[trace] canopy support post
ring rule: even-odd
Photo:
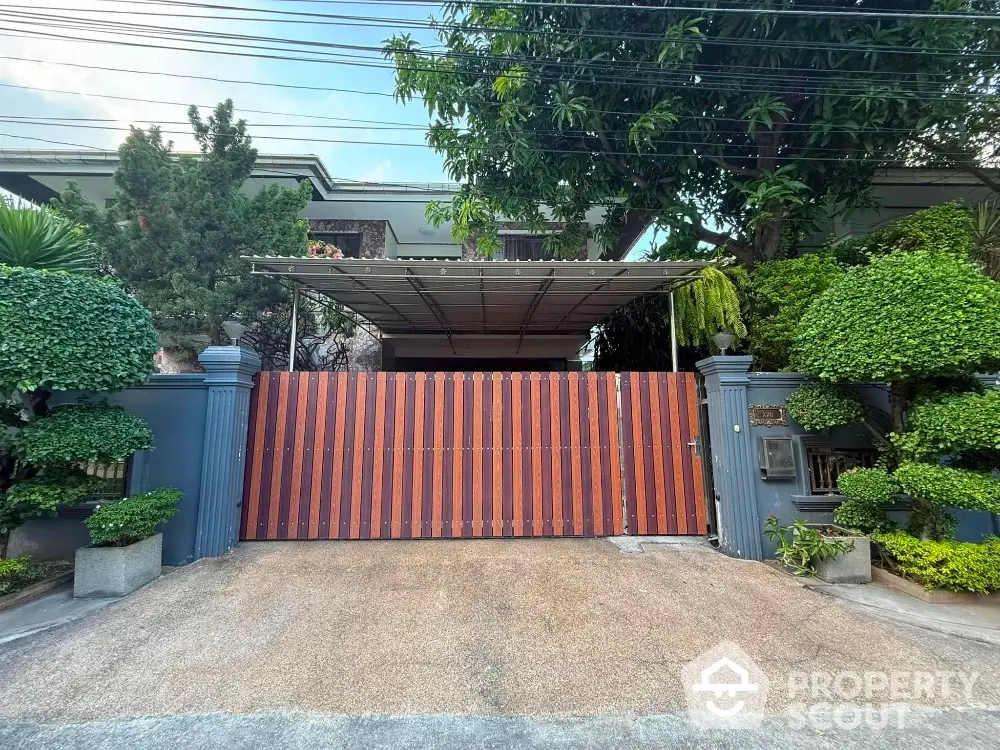
[[[672,370],[674,373],[678,372],[678,347],[677,328],[675,298],[675,294],[672,289],[669,295],[670,320],[671,336],[671,352]]]
[[[290,337],[289,350],[289,359],[288,370],[290,373],[295,371],[295,356],[297,345],[297,321],[299,298],[299,288],[298,284],[293,284],[293,290],[292,313]]]

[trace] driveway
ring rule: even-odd
[[[981,709],[1000,705],[1000,648],[881,620],[808,588],[763,564],[728,559],[697,540],[644,545],[642,554],[627,554],[606,540],[412,541],[408,542],[288,542],[244,544],[229,556],[185,567],[83,620],[1,646],[0,746],[178,746],[224,746],[292,746],[349,746],[412,746],[496,746],[660,746],[665,741],[697,742],[698,734],[683,719],[685,701],[680,676],[684,664],[725,640],[739,644],[773,684],[762,734],[734,738],[735,745],[852,747],[850,735],[806,729],[790,735],[785,718],[798,699],[788,693],[789,672],[942,672],[975,670],[979,675],[971,693],[935,691],[910,702],[910,728],[921,727],[921,738],[942,736],[942,745],[973,747],[979,731],[985,743],[997,715]],[[890,729],[881,736],[889,744],[906,736]],[[866,734],[863,747],[882,746]]]

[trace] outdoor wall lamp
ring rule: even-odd
[[[713,341],[720,350],[720,356],[725,356],[728,348],[732,346],[736,339],[736,336],[732,333],[723,331],[713,335]]]
[[[248,328],[237,321],[226,321],[222,323],[222,327],[226,335],[230,339],[232,346],[238,346],[241,338]]]

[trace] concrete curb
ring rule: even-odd
[[[40,597],[72,580],[75,571],[71,569],[57,575],[31,585],[19,591],[0,597],[0,612],[7,610]]]

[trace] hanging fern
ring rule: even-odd
[[[728,331],[741,339],[747,335],[747,329],[742,319],[739,290],[747,283],[747,272],[741,268],[722,270],[711,266],[703,269],[699,279],[677,290],[675,299],[679,345],[693,347],[703,345],[713,346],[711,337],[721,331]]]

